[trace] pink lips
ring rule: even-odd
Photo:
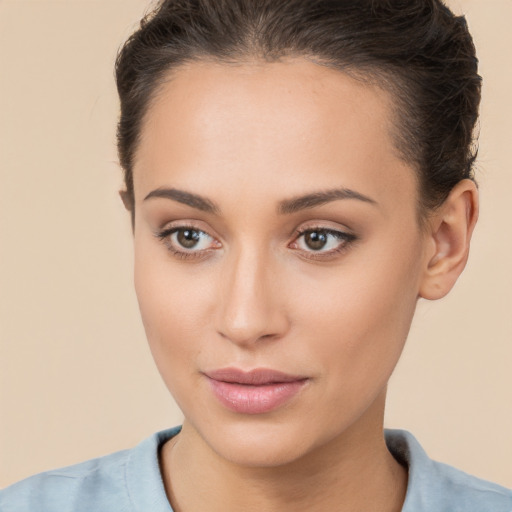
[[[300,391],[308,379],[304,377],[290,375],[269,369],[257,369],[247,372],[234,368],[227,368],[204,373],[208,378],[212,391],[218,400],[229,409],[239,413],[250,414],[259,414],[272,411],[287,402]]]

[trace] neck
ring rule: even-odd
[[[335,510],[341,512],[360,510],[378,510],[384,512],[399,512],[402,506],[407,485],[407,474],[405,469],[397,463],[386,447],[382,429],[383,403],[379,414],[369,410],[370,417],[362,417],[339,437],[298,459],[287,464],[271,467],[249,467],[231,463],[211,450],[195,430],[185,422],[182,432],[163,447],[161,454],[161,466],[167,493],[175,512],[204,511],[215,512],[248,511],[284,512],[291,511],[298,512],[314,510],[320,512]]]

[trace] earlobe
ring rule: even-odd
[[[451,290],[466,264],[468,257],[471,237],[478,217],[478,193],[475,183],[468,179],[464,179],[454,187],[441,207],[434,214],[430,220],[429,225],[430,253],[426,255],[424,272],[419,292],[420,297],[430,300],[442,298]]]

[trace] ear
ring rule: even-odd
[[[119,194],[126,210],[130,212],[133,210],[133,202],[127,190],[121,190],[120,189]]]
[[[471,237],[478,217],[478,192],[475,183],[468,179],[464,179],[455,186],[441,207],[436,211],[428,222],[429,252],[426,256],[425,270],[420,285],[419,296],[426,299],[431,300],[442,298],[451,290],[466,264],[468,257]]]
[[[133,196],[129,194],[127,190],[121,190],[120,189],[119,194],[124,205],[127,211],[129,211],[131,215],[131,219],[132,233],[134,233],[135,227],[135,213]]]

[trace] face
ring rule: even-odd
[[[276,465],[290,462],[344,438],[356,425],[359,432],[379,428],[386,385],[401,352],[413,316],[421,280],[426,242],[417,221],[417,185],[414,172],[396,153],[390,134],[392,129],[391,100],[385,92],[356,81],[342,73],[304,60],[292,60],[286,62],[231,66],[212,63],[193,63],[174,72],[148,111],[134,169],[135,203],[135,285],[146,332],[158,369],[185,416],[185,428],[217,455],[244,465]]]

